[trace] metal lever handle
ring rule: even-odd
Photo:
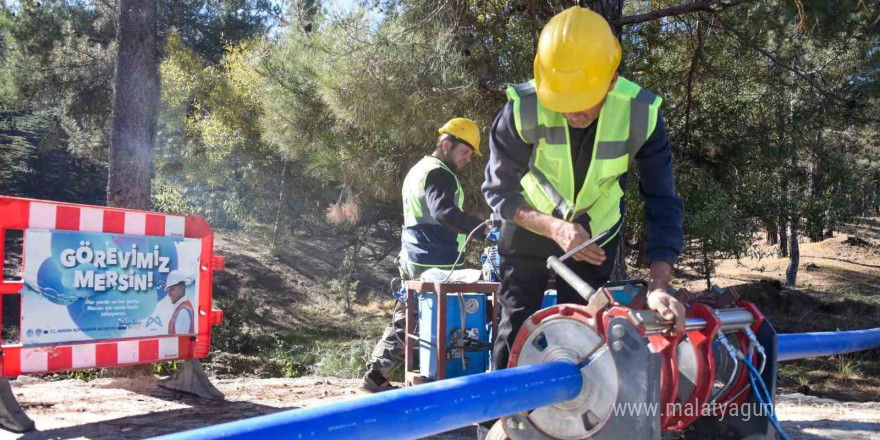
[[[557,275],[561,277],[586,300],[589,301],[589,300],[595,292],[595,289],[571,270],[558,258],[554,256],[550,256],[547,260],[547,267],[555,271]]]
[[[567,267],[567,266],[562,262],[586,247],[602,239],[610,233],[606,231],[590,239],[558,258],[554,256],[550,256],[547,260],[547,267],[555,272],[561,277],[581,295],[588,302],[596,290]]]

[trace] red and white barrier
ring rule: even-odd
[[[202,217],[174,215],[134,210],[61,203],[0,196],[0,256],[4,251],[4,238],[6,230],[54,230],[121,234],[133,236],[160,236],[194,238],[201,240],[200,265],[198,276],[198,316],[196,334],[183,336],[157,336],[141,338],[92,341],[58,345],[23,346],[19,344],[2,346],[0,357],[0,376],[7,377],[27,373],[57,372],[91,368],[112,367],[171,360],[194,359],[206,356],[209,352],[211,326],[222,323],[223,312],[212,308],[212,286],[213,270],[223,270],[224,259],[213,255],[213,231]],[[0,281],[0,294],[18,294],[24,286],[23,281]]]

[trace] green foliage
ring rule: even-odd
[[[369,357],[375,341],[364,339],[337,346],[331,344],[319,345],[316,350],[316,354],[320,361],[314,366],[314,375],[323,376],[347,378],[359,378],[365,373],[366,369],[364,359]]]
[[[846,355],[839,355],[837,358],[837,369],[835,372],[835,377],[839,380],[846,381],[858,379],[861,370],[859,361]]]
[[[70,149],[80,156],[106,163],[109,157],[109,125],[111,117],[116,54],[115,1],[85,2],[74,0],[23,0],[17,9],[4,8],[0,16],[0,38],[3,42],[4,63],[0,69],[0,100],[10,100],[21,107],[51,111],[58,116]],[[264,34],[273,25],[279,14],[278,5],[268,0],[164,0],[160,2],[160,31],[164,36],[175,30],[183,43],[211,62],[218,62],[225,52],[226,45]]]
[[[690,261],[709,277],[713,258],[738,257],[750,251],[749,245],[758,227],[785,228],[793,222],[815,239],[821,239],[823,228],[844,222],[863,212],[877,199],[862,189],[877,184],[876,147],[862,141],[876,138],[877,81],[876,39],[869,38],[875,10],[854,7],[855,2],[809,2],[802,18],[790,2],[775,1],[748,3],[720,14],[693,14],[623,28],[624,74],[664,97],[663,111],[672,144],[678,189],[685,202],[685,225]],[[644,228],[638,215],[628,215],[628,236],[641,234]]]
[[[441,25],[414,28],[405,17],[390,16],[376,24],[367,13],[359,12],[334,20],[322,19],[307,33],[294,26],[256,67],[265,80],[264,112],[261,121],[263,140],[286,156],[300,158],[307,163],[305,173],[317,184],[348,188],[369,205],[378,200],[399,198],[399,184],[408,168],[421,156],[432,151],[437,128],[452,116],[469,116],[487,126],[492,114],[477,93],[477,77],[465,69],[465,60],[454,46],[455,36]],[[481,179],[479,167],[475,165],[468,176],[471,188],[477,188]],[[469,194],[482,205],[478,192],[473,191]]]
[[[269,351],[269,357],[276,363],[280,364],[283,376],[293,378],[305,375],[313,375],[325,377],[354,378],[360,378],[366,370],[364,359],[370,356],[375,340],[367,339],[335,341],[329,340],[318,340],[308,344],[290,344],[279,339],[275,348]]]
[[[283,178],[289,165],[261,142],[257,122],[261,113],[254,74],[247,67],[250,45],[228,46],[227,55],[219,65],[208,63],[186,46],[178,35],[170,35],[165,51],[167,55],[162,64],[162,110],[159,117],[159,130],[156,148],[157,181],[163,186],[176,188],[192,213],[205,216],[213,225],[221,227],[245,227],[254,222],[272,223],[279,214],[289,218],[278,192],[290,193],[297,180]]]
[[[333,14],[313,0],[297,1],[282,19],[276,2],[265,0],[162,0],[160,26],[163,32],[162,99],[155,153],[154,209],[205,216],[215,227],[243,229],[255,233],[287,237],[301,231],[356,236],[340,245],[344,275],[328,288],[344,298],[352,298],[363,244],[373,239],[377,224],[399,224],[399,186],[410,165],[433,148],[437,127],[453,116],[470,116],[482,127],[484,152],[493,118],[504,101],[503,86],[530,78],[538,29],[566,4],[530,4],[495,0],[451,5],[422,0],[388,0]],[[880,212],[880,135],[876,117],[880,92],[880,52],[876,42],[877,8],[864,2],[772,1],[742,3],[718,13],[686,14],[623,27],[621,37],[624,54],[621,74],[659,94],[672,148],[678,189],[685,202],[686,261],[710,278],[714,259],[746,255],[758,230],[796,226],[813,239],[855,216]],[[88,202],[101,199],[115,57],[114,2],[38,1],[27,0],[13,13],[5,9],[0,18],[0,104],[5,107],[0,145],[0,184],[6,193]],[[628,188],[627,238],[644,264],[644,210],[634,172]],[[469,210],[484,216],[488,211],[478,188],[483,179],[483,162],[476,160],[462,175]],[[356,206],[359,216],[348,225],[327,226],[324,217],[330,204]],[[240,349],[264,337],[240,329],[217,339],[229,349]],[[625,15],[648,12],[656,2],[622,2]]]
[[[86,158],[76,157],[64,147],[66,139],[58,121],[44,113],[16,111],[0,112],[0,188],[3,195],[22,196],[60,201],[93,204],[102,204],[104,199],[104,189],[107,177],[106,170],[102,165]]]
[[[112,6],[101,3],[88,7],[80,3],[61,0],[23,1],[19,11],[13,13],[8,10],[2,13],[2,29],[10,50],[4,66],[4,82],[22,107],[51,111],[55,114],[67,138],[67,145],[79,155],[100,162],[107,162],[108,130],[112,105],[112,82],[115,59],[115,42]]]
[[[753,241],[757,226],[753,220],[738,210],[742,205],[734,201],[735,195],[727,191],[704,170],[695,167],[683,170],[678,175],[679,191],[686,195],[686,208],[683,225],[690,239],[686,245],[686,252],[698,257],[683,263],[693,266],[706,276],[707,288],[711,288],[711,274],[714,269],[714,259],[719,258],[738,258],[744,255]]]
[[[280,17],[280,2],[269,0],[160,0],[159,5],[161,21],[159,25],[160,31],[176,32],[187,46],[211,63],[219,63],[225,54],[227,45],[265,35]]]
[[[303,366],[312,364],[315,360],[302,355],[303,348],[298,346],[292,346],[279,339],[273,354],[270,356],[274,361],[280,365],[283,377],[292,378],[301,377],[307,373]]]
[[[352,301],[355,298],[359,282],[350,280],[346,277],[329,280],[326,287],[326,291],[330,294],[331,297],[339,299],[346,304],[349,309]]]
[[[217,308],[224,311],[224,320],[223,325],[212,327],[211,349],[232,353],[254,354],[270,350],[274,347],[274,338],[270,335],[258,333],[253,328],[253,323],[257,322],[260,318],[255,302],[249,296],[241,299],[229,298],[214,298],[214,302]]]
[[[163,183],[158,179],[153,181],[151,192],[152,201],[153,205],[152,209],[159,212],[181,214],[189,213],[195,211],[190,206],[182,191],[176,187]]]
[[[169,361],[165,362],[161,362],[155,363],[150,364],[151,374],[154,374],[164,376],[170,375],[174,373],[179,369],[181,365],[181,361]]]
[[[67,378],[88,382],[102,377],[103,369],[88,369],[84,370],[77,370],[66,373]]]

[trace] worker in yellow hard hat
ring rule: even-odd
[[[404,181],[402,191],[404,222],[401,236],[402,248],[399,258],[400,277],[406,280],[416,279],[425,271],[431,268],[448,269],[463,263],[458,257],[464,246],[466,235],[480,226],[482,221],[464,211],[464,193],[457,174],[471,161],[474,155],[481,157],[480,144],[480,131],[476,123],[469,119],[459,117],[450,120],[438,130],[438,137],[433,154],[425,156],[410,169]],[[386,328],[382,338],[373,350],[361,388],[371,393],[392,388],[388,380],[394,371],[403,361],[405,332],[405,307],[398,301],[393,312],[393,320]],[[483,238],[488,231],[485,227],[481,232]]]
[[[647,232],[645,243],[650,269],[648,305],[666,319],[675,319],[679,330],[684,326],[684,306],[667,292],[674,263],[683,249],[682,202],[675,191],[669,142],[660,110],[661,98],[618,74],[621,57],[621,45],[603,16],[585,8],[571,7],[553,17],[541,32],[534,64],[534,79],[507,88],[508,102],[497,115],[489,135],[490,156],[482,189],[488,203],[503,220],[500,245],[502,285],[499,292],[502,314],[493,353],[493,368],[505,368],[517,333],[527,318],[539,309],[547,283],[546,257],[570,251],[593,236],[608,232],[607,237],[575,254],[565,264],[596,289],[608,282],[616,258],[625,212],[625,190],[632,161],[639,168],[639,190],[644,201]],[[570,286],[557,277],[557,301],[561,303],[586,303]]]

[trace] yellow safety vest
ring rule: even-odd
[[[414,166],[410,170],[404,180],[402,191],[404,225],[402,238],[405,251],[408,245],[430,254],[432,260],[444,261],[444,264],[425,264],[413,256],[409,257],[411,262],[420,266],[433,267],[450,267],[457,257],[457,253],[463,249],[466,238],[465,234],[454,234],[458,247],[450,248],[439,243],[431,242],[418,238],[424,236],[417,234],[409,234],[410,231],[421,227],[425,230],[433,228],[436,238],[436,229],[440,228],[443,235],[455,233],[441,226],[431,213],[427,203],[426,194],[426,180],[429,173],[435,169],[442,168],[448,171],[454,177],[456,184],[455,199],[459,209],[463,209],[464,197],[462,188],[457,176],[443,161],[432,156],[425,156]]]
[[[535,92],[534,80],[507,88],[507,97],[514,102],[513,114],[517,131],[524,142],[534,145],[527,174],[520,180],[525,200],[538,211],[571,221],[586,213],[589,217],[590,233],[595,236],[614,227],[621,219],[620,202],[623,192],[618,179],[629,170],[629,163],[654,130],[662,99],[623,77],[618,77],[615,87],[609,92],[600,113],[590,165],[581,190],[576,192],[574,186],[574,175],[567,121],[562,114],[546,108],[540,103]],[[618,233],[619,227],[609,237],[602,246]]]

